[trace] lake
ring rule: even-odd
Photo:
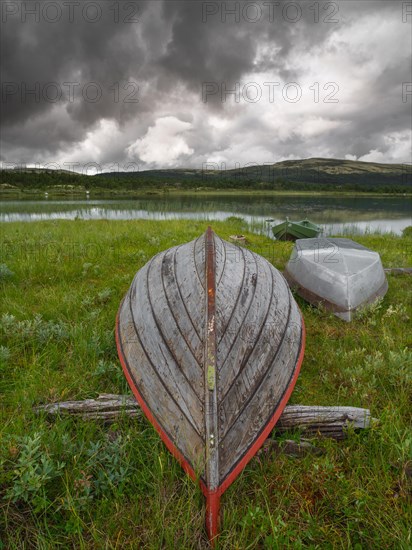
[[[306,217],[323,226],[325,234],[358,234],[375,232],[400,234],[405,227],[412,225],[410,197],[332,196],[268,195],[163,195],[147,196],[137,199],[108,199],[54,200],[45,198],[41,200],[4,200],[0,205],[0,221],[5,222],[21,221],[26,222],[43,220],[76,219],[90,220],[105,219],[113,220],[150,219],[166,220],[171,219],[223,220],[231,216],[243,217],[253,231],[268,234],[270,225],[266,220],[271,217],[275,223],[282,221],[288,216],[294,221]]]

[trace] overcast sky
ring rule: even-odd
[[[86,163],[95,162],[103,168],[137,169],[180,167],[200,168],[207,162],[232,168],[250,163],[272,163],[287,159],[330,157],[382,162],[411,162],[412,77],[411,73],[412,3],[401,1],[357,1],[249,2],[186,0],[104,1],[68,0],[64,1],[2,2],[1,63],[2,78],[0,159],[3,163],[34,164],[56,163],[56,167],[82,169]]]

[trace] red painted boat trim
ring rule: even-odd
[[[209,539],[214,547],[215,541],[219,534],[220,504],[220,498],[221,494],[218,489],[217,491],[208,492],[206,495],[206,528],[208,535]]]

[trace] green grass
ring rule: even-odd
[[[122,393],[128,391],[116,354],[113,330],[117,308],[136,271],[157,252],[200,235],[207,225],[199,221],[152,222],[148,221],[112,222],[87,221],[4,224],[0,274],[1,300],[0,365],[1,380],[0,487],[0,548],[97,548],[207,548],[204,526],[204,501],[199,489],[184,474],[147,421],[123,418],[111,426],[65,418],[52,422],[34,414],[33,406],[47,402],[94,397],[103,392]],[[408,275],[389,275],[389,290],[382,302],[364,312],[349,325],[298,300],[305,319],[308,337],[305,358],[291,402],[305,404],[362,406],[370,409],[379,422],[365,433],[349,433],[345,442],[317,441],[326,453],[319,457],[308,456],[301,459],[262,454],[254,458],[222,498],[223,520],[219,547],[231,549],[264,548],[411,548],[411,456],[412,446],[411,281]],[[246,231],[249,248],[265,256],[282,270],[291,252],[291,243],[274,242],[247,232],[241,220],[235,218],[212,226],[222,237]],[[385,266],[411,266],[412,238],[368,234],[355,240],[380,252]]]

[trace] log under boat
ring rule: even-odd
[[[206,526],[211,540],[218,534],[219,498],[261,446],[281,414],[294,387],[303,358],[305,338],[304,323],[297,305],[283,276],[264,258],[246,249],[222,240],[209,229],[194,241],[161,252],[138,271],[119,309],[116,325],[116,338],[119,357],[129,384],[147,417],[159,433],[166,445],[193,479],[199,480],[207,501]]]

